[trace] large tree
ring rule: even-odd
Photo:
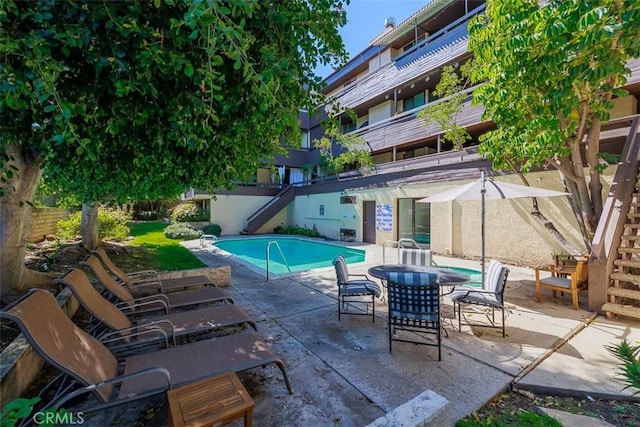
[[[602,166],[599,141],[602,122],[608,120],[613,98],[625,94],[619,87],[624,86],[628,59],[640,57],[640,2],[623,0],[586,1],[582,0],[488,0],[485,14],[477,17],[470,25],[470,48],[475,56],[474,83],[484,82],[474,93],[474,102],[484,105],[486,117],[496,123],[497,129],[487,134],[480,147],[494,163],[496,168],[517,170],[527,173],[531,168],[541,166],[555,168],[561,173],[567,188],[571,193],[574,212],[583,232],[586,249],[590,251],[590,244],[603,207],[601,174]],[[582,160],[585,153],[586,165]]]
[[[3,294],[10,288],[19,291],[48,283],[49,279],[24,268],[24,256],[31,212],[29,207],[43,171],[49,182],[73,194],[90,207],[98,201],[170,197],[191,186],[206,189],[225,187],[235,180],[247,180],[263,160],[279,152],[281,135],[297,131],[298,108],[314,104],[320,79],[313,72],[318,62],[331,63],[344,60],[345,51],[337,29],[347,21],[342,6],[350,0],[281,0],[265,1],[237,0],[165,0],[121,2],[47,0],[20,2],[9,0],[0,5],[2,57],[1,138],[0,203],[0,282]]]

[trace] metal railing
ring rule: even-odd
[[[284,262],[284,263],[288,270],[288,272],[291,272],[291,269],[282,250],[277,241],[269,241],[266,247],[266,281],[269,281],[269,271],[270,253],[270,249],[272,244],[276,244],[275,245],[280,253]]]
[[[392,245],[397,248],[398,254],[398,261],[399,257],[400,248],[407,247],[402,245],[406,243],[411,244],[410,248],[422,249],[419,245],[414,239],[408,238],[402,238],[398,241],[392,240],[388,240],[383,243],[383,264],[386,264],[386,247]]]

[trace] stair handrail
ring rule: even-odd
[[[286,186],[269,200],[268,202],[261,206],[261,207],[248,217],[246,221],[249,222],[260,214],[267,209],[286,193],[294,188],[292,185],[289,184]]]
[[[291,272],[291,269],[285,256],[278,242],[276,241],[269,241],[266,247],[266,280],[268,283],[269,279],[269,270],[270,252],[270,248],[273,243],[277,248],[281,255],[288,270],[288,272]]]
[[[622,154],[597,227],[594,236],[588,264],[589,272],[589,289],[588,294],[590,310],[600,312],[602,306],[607,300],[607,291],[610,281],[610,276],[613,271],[616,251],[621,242],[626,217],[634,190],[640,164],[640,115],[634,115]]]

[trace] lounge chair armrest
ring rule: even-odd
[[[49,403],[49,407],[62,407],[64,403],[76,397],[86,393],[92,392],[101,387],[119,383],[133,378],[147,375],[160,373],[166,378],[167,386],[165,390],[171,388],[171,384],[170,373],[166,368],[158,366],[159,367],[149,367],[133,373],[125,374],[119,376],[105,381],[80,388]]]
[[[160,305],[166,314],[170,313],[169,312],[169,302],[167,296],[163,294],[157,294],[155,295],[139,297],[131,301],[120,302],[115,305],[126,313],[135,314],[135,309],[142,307],[146,307],[154,305]],[[157,311],[161,308],[156,308]],[[149,310],[154,310],[150,308]]]
[[[164,293],[164,289],[161,282],[157,281],[153,279],[144,279],[144,280],[137,282],[126,283],[125,285],[131,292],[135,292],[143,290],[146,288],[152,289],[155,293],[162,294]]]
[[[164,338],[165,344],[165,348],[169,348],[169,336],[166,330],[159,327],[140,330],[136,330],[138,326],[134,326],[127,328],[123,328],[119,330],[110,332],[103,334],[99,337],[100,341],[104,344],[108,344],[121,342],[118,346],[118,351],[125,349],[147,344],[148,343],[136,341],[127,343],[123,340],[127,337],[135,337],[147,335],[160,335]],[[124,332],[128,330],[134,331],[125,336],[120,335],[120,332]],[[175,338],[173,335],[173,342],[175,346]]]
[[[498,292],[483,290],[485,289],[464,289],[460,290],[459,288],[460,291],[467,291],[463,294],[461,293],[458,295],[462,295],[467,296],[471,294],[481,294],[494,295],[498,295],[499,293]]]
[[[159,281],[159,277],[157,272],[154,270],[143,270],[135,272],[127,273],[127,277],[128,276],[135,282],[142,280],[144,280],[144,276],[150,276],[149,279]]]

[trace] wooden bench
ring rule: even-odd
[[[244,416],[244,427],[251,427],[253,423],[253,409],[255,404],[234,372],[220,375],[208,378],[180,387],[167,391],[169,406],[169,426],[178,427],[188,426],[192,427],[199,426],[209,426],[219,423],[227,423]]]

